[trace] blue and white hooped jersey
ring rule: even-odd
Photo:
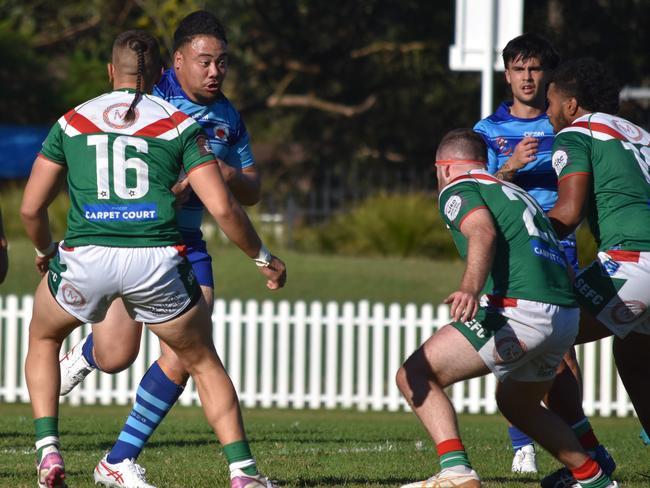
[[[557,177],[551,163],[554,134],[553,128],[546,114],[541,115],[532,119],[523,119],[515,117],[510,113],[511,102],[505,102],[500,105],[495,113],[488,117],[479,121],[474,128],[484,139],[488,147],[488,160],[487,171],[492,174],[496,173],[512,155],[517,144],[526,136],[532,136],[538,139],[539,143],[536,159],[518,171],[515,175],[513,182],[531,194],[540,205],[544,211],[550,211],[557,199]]]
[[[230,166],[239,169],[245,168],[255,164],[251,150],[249,136],[245,125],[239,113],[224,95],[210,105],[201,105],[191,101],[180,85],[173,69],[165,71],[159,83],[154,87],[153,94],[162,98],[181,111],[194,119],[207,133],[211,147],[216,157],[222,160]],[[187,243],[202,238],[200,230],[204,206],[193,192],[189,199],[177,212],[177,219],[178,227]]]

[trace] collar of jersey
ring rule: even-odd
[[[121,88],[113,91],[116,92],[123,92],[132,93],[136,93],[136,89],[132,88]]]

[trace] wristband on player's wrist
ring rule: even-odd
[[[263,243],[257,255],[253,259],[255,263],[258,267],[268,267],[271,262],[272,256],[270,252]]]
[[[52,241],[45,249],[41,250],[37,248],[35,248],[36,255],[40,258],[51,256],[55,251],[57,249],[58,243],[54,241]]]

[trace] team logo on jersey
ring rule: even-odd
[[[502,137],[497,137],[496,142],[499,152],[501,155],[506,156],[510,155],[512,152],[512,148],[508,145],[508,141],[506,138]]]
[[[637,300],[630,300],[628,301],[623,301],[616,304],[611,311],[611,319],[618,324],[627,324],[633,322],[642,316],[645,312],[647,308],[646,304]]]
[[[444,212],[448,219],[452,221],[456,218],[461,208],[462,204],[462,199],[459,195],[455,195],[451,197],[446,203],[444,208]]]
[[[200,156],[205,156],[213,153],[209,140],[205,134],[199,134],[196,138],[196,142],[198,150]]]
[[[494,353],[494,359],[496,364],[509,364],[517,361],[525,355],[527,351],[527,346],[514,335],[508,335],[506,336],[500,337],[495,340]]]
[[[229,136],[229,130],[228,126],[224,125],[214,126],[214,136],[219,140],[223,141],[227,141],[227,140]]]
[[[624,120],[620,119],[613,119],[613,125],[626,136],[629,140],[634,141],[639,141],[642,137],[641,131],[637,127],[630,123]]]
[[[568,155],[563,149],[558,149],[553,153],[552,160],[552,165],[557,175],[559,176],[561,172],[568,163]]]
[[[63,299],[65,303],[73,307],[81,307],[86,304],[86,300],[79,290],[67,283],[61,287],[61,294]]]
[[[106,124],[115,129],[124,129],[133,125],[139,119],[139,112],[137,108],[134,109],[135,116],[132,121],[125,121],[124,118],[130,106],[128,103],[117,103],[106,108],[103,113],[103,119]]]

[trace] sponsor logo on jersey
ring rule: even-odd
[[[604,300],[603,296],[601,295],[588,284],[582,277],[578,277],[574,284],[574,289],[582,296],[595,305],[599,305],[603,304]]]
[[[63,301],[67,304],[73,307],[81,307],[86,304],[86,300],[80,291],[70,284],[68,282],[62,286],[60,290]]]
[[[229,130],[228,126],[224,125],[218,125],[213,128],[215,138],[221,141],[227,141],[227,140],[229,136]]]
[[[631,141],[638,141],[642,138],[642,134],[638,127],[622,119],[613,119],[613,125],[621,132]]]
[[[568,154],[562,149],[558,149],[553,153],[552,160],[552,164],[553,168],[559,177],[561,172],[568,163]]]
[[[90,221],[141,221],[154,220],[158,218],[156,203],[138,203],[140,204],[111,205],[107,204],[93,205],[83,205],[84,217]]]
[[[208,137],[204,134],[199,134],[196,138],[196,142],[198,150],[200,156],[205,156],[213,153]]]
[[[497,137],[496,142],[498,150],[501,155],[506,156],[510,155],[512,152],[512,148],[508,145],[508,141],[506,138],[502,137]]]
[[[106,124],[115,129],[123,129],[131,126],[139,119],[139,112],[137,108],[134,109],[135,116],[133,120],[128,122],[123,119],[130,106],[128,103],[118,103],[108,106],[103,113],[103,119]]]
[[[461,208],[462,204],[462,199],[459,195],[454,195],[449,198],[444,207],[444,212],[448,219],[452,221],[456,218]]]
[[[564,254],[560,252],[560,250],[551,246],[550,244],[540,240],[533,239],[531,242],[531,246],[533,251],[535,255],[543,258],[553,262],[562,266],[562,267],[566,267],[566,259]]]
[[[524,137],[541,137],[545,135],[544,131],[526,131],[523,133]]]
[[[495,339],[494,352],[494,356],[495,364],[507,364],[515,362],[522,358],[527,353],[527,346],[515,336],[508,335]]]
[[[618,324],[628,324],[637,320],[646,312],[647,306],[643,302],[636,300],[628,300],[617,303],[611,310],[611,317],[612,321]]]

